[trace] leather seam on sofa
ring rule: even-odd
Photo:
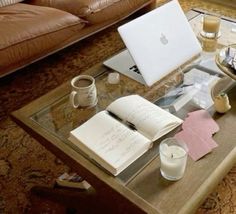
[[[107,8],[107,7],[111,7],[110,6],[115,4],[121,1],[122,0],[117,0],[117,1],[110,3],[107,4],[102,7],[98,8],[99,9],[94,9],[88,8],[89,10],[88,9],[89,13],[82,15],[81,16],[81,17],[86,16],[90,14],[98,12],[103,10]]]

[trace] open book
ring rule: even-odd
[[[120,98],[110,104],[105,110],[98,113],[79,127],[71,131],[69,139],[71,142],[77,146],[91,158],[108,171],[114,175],[117,175],[148,150],[152,146],[152,142],[166,134],[181,124],[182,120],[173,115],[138,95],[132,95]]]

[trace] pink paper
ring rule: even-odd
[[[214,121],[208,112],[204,110],[200,110],[189,113],[187,118],[185,120],[182,125],[183,130],[175,135],[176,138],[181,139],[187,144],[189,150],[189,154],[192,159],[196,161],[208,153],[212,151],[212,149],[213,149],[218,146],[216,142],[213,140],[212,135],[217,132],[219,128],[218,124]]]
[[[199,133],[195,132],[195,130],[190,129],[186,129],[182,131],[189,133],[187,132],[191,132],[195,134],[196,138],[201,139],[200,143],[201,142],[204,142],[207,146],[208,144],[208,147],[212,149],[217,147],[218,146],[216,142],[213,140],[212,135],[208,135],[210,134],[206,132]]]
[[[175,137],[176,138],[180,140],[182,140],[186,143],[189,150],[188,153],[193,160],[196,161],[208,153],[212,151],[212,148],[203,140],[197,135],[193,132],[190,130],[187,131],[189,132],[183,131],[182,131],[176,134]]]
[[[216,123],[208,112],[204,110],[199,110],[197,111],[196,111],[188,113],[188,117],[185,120],[183,124],[184,126],[183,128],[189,125],[192,128],[197,128],[196,132],[197,131],[201,132],[202,131],[206,131],[209,133],[213,134],[219,131],[219,127],[217,123]]]

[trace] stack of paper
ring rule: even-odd
[[[185,74],[184,77],[184,82],[185,84],[189,84],[194,83],[194,87],[199,89],[197,93],[194,96],[192,100],[193,103],[198,105],[199,106],[203,109],[207,109],[211,107],[213,105],[213,101],[211,97],[211,89],[214,84],[220,79],[218,76],[209,74],[209,73],[202,71],[198,69],[195,68]]]
[[[196,161],[208,153],[212,151],[212,149],[218,146],[216,142],[212,139],[212,135],[218,131],[219,131],[219,127],[218,125],[212,118],[207,111],[203,110],[200,110],[189,113],[187,118],[185,120],[182,125],[183,130],[175,135],[176,138],[182,140],[187,144],[189,151],[188,153],[193,160]]]

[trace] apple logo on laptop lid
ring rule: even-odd
[[[168,40],[166,36],[162,33],[161,32],[160,40],[163,45],[164,45],[168,44]]]

